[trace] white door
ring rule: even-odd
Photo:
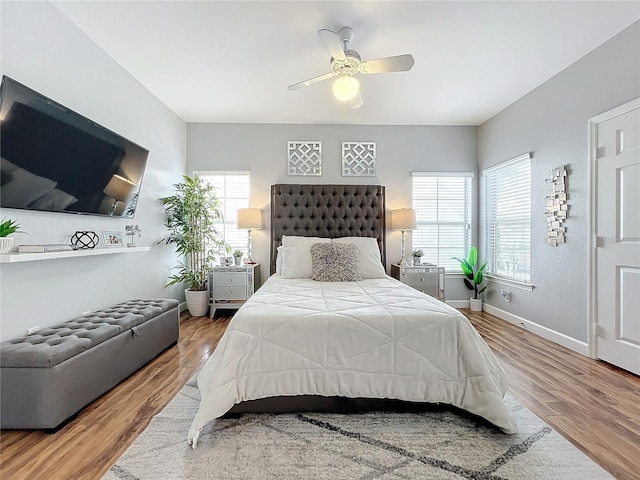
[[[597,357],[636,374],[640,374],[640,109],[637,101],[620,110],[613,110],[613,117],[595,125],[595,236],[595,327]]]

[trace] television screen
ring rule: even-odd
[[[0,95],[0,207],[7,208],[112,216],[133,218],[148,154],[147,150],[4,75]]]

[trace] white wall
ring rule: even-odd
[[[387,210],[411,206],[411,171],[475,171],[477,167],[477,128],[453,126],[379,126],[357,125],[299,125],[190,123],[187,128],[188,146],[187,171],[202,170],[249,170],[251,174],[250,206],[263,209],[265,221],[269,221],[270,186],[277,183],[340,184],[381,184],[386,186],[386,202]],[[341,145],[342,141],[375,141],[377,152],[377,177],[341,177]],[[323,176],[287,176],[287,142],[293,140],[322,141]],[[252,232],[252,257],[263,264],[262,279],[268,275],[270,239],[268,223],[264,230]],[[446,290],[447,299],[469,299],[469,294],[460,278],[447,279]],[[400,232],[389,231],[387,242],[387,261],[397,261],[400,256]],[[411,250],[411,235],[407,233],[407,251]]]
[[[588,188],[588,146],[587,123],[589,118],[640,96],[640,22],[637,22],[510,106],[479,128],[479,168],[483,169],[528,151],[533,152],[532,169],[532,232],[531,281],[535,286],[533,293],[493,284],[485,299],[491,305],[582,342],[587,341],[587,276],[589,203]],[[545,179],[550,169],[565,164],[568,170],[569,210],[567,225],[567,244],[557,247],[545,245],[546,231],[544,212]],[[507,288],[513,292],[512,303],[505,303],[499,295],[500,288]]]
[[[20,222],[28,235],[16,234],[14,243],[65,243],[76,230],[92,230],[100,233],[105,230],[124,230],[124,224],[138,223],[144,232],[138,244],[151,246],[151,252],[63,259],[0,265],[0,335],[3,340],[23,334],[25,329],[36,325],[45,326],[70,319],[86,311],[107,307],[134,298],[163,297],[184,298],[179,288],[165,289],[166,278],[177,259],[171,248],[154,245],[162,237],[164,216],[158,198],[171,192],[185,170],[186,156],[186,125],[98,47],[53,6],[47,2],[0,2],[1,24],[0,73],[7,75],[144,147],[150,151],[134,221],[99,217],[2,209],[0,218],[12,218]]]

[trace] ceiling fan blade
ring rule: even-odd
[[[389,57],[365,61],[360,64],[360,71],[365,74],[383,73],[390,72],[408,71],[414,66],[414,60],[411,54],[407,54]]]
[[[335,75],[331,72],[314,77],[298,83],[290,85],[286,88],[289,90],[294,90],[311,85],[312,84],[325,80],[334,76]]]
[[[342,43],[336,33],[330,30],[326,29],[318,30],[318,34],[323,42],[325,46],[329,51],[333,58],[339,60],[344,60],[346,57],[343,48]]]
[[[360,91],[358,91],[357,95],[349,101],[352,109],[356,109],[363,105],[363,99]]]

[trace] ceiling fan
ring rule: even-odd
[[[331,55],[330,66],[330,72],[287,86],[288,90],[294,90],[311,85],[335,76],[339,78],[333,84],[333,92],[337,99],[344,101],[348,101],[353,109],[360,107],[363,103],[358,81],[354,76],[359,73],[368,74],[408,71],[415,65],[412,55],[408,54],[363,61],[357,51],[348,48],[349,43],[353,40],[354,32],[350,27],[344,27],[337,33],[327,29],[318,30],[318,34]]]

